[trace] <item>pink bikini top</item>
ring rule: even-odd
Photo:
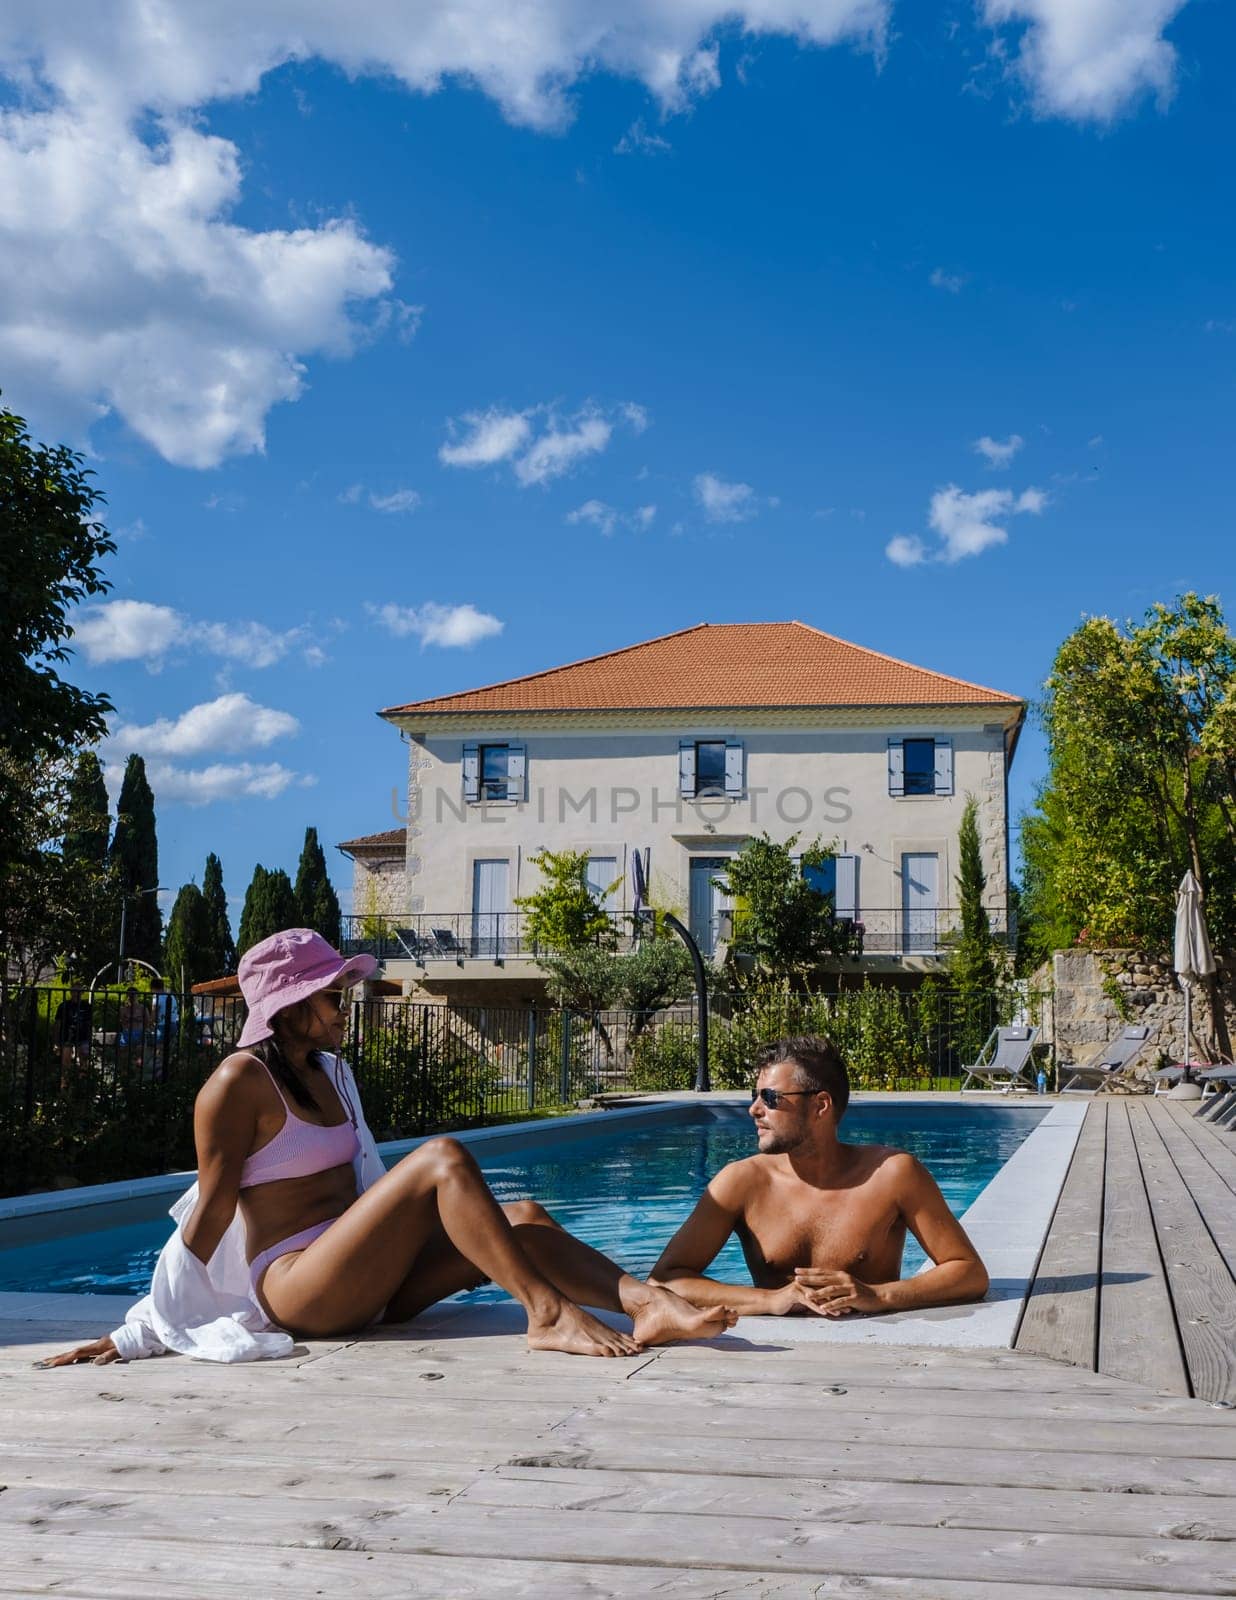
[[[241,1189],[279,1180],[313,1175],[352,1162],[361,1148],[354,1120],[346,1120],[338,1125],[324,1126],[306,1121],[294,1113],[268,1068],[268,1073],[284,1105],[286,1115],[284,1123],[272,1140],[246,1158],[239,1183]],[[352,1110],[336,1082],[341,1101],[350,1114]]]

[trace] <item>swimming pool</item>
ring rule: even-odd
[[[535,1196],[568,1228],[636,1273],[647,1274],[664,1244],[690,1210],[710,1176],[727,1162],[755,1152],[753,1131],[744,1107],[714,1104],[667,1107],[653,1120],[627,1122],[612,1112],[596,1120],[596,1131],[574,1118],[569,1138],[559,1139],[533,1126],[472,1145],[490,1184],[502,1201]],[[965,1105],[904,1102],[854,1105],[843,1124],[847,1141],[888,1143],[911,1151],[931,1169],[954,1213],[961,1216],[1044,1116],[1047,1105]],[[161,1214],[137,1222],[0,1249],[0,1292],[107,1294],[144,1294],[159,1250],[171,1231],[164,1197],[156,1203]],[[737,1240],[730,1240],[710,1270],[720,1278],[750,1282]],[[907,1241],[903,1272],[914,1273],[924,1260],[913,1238]],[[493,1287],[475,1292],[474,1299],[502,1298]]]

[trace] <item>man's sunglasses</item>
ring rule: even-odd
[[[776,1110],[782,1100],[792,1097],[814,1096],[820,1091],[789,1091],[766,1087],[754,1089],[752,1096],[752,1104],[760,1100],[769,1110]]]

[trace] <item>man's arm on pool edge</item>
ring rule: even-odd
[[[745,1212],[745,1188],[741,1161],[726,1166],[714,1177],[692,1213],[667,1244],[647,1281],[670,1289],[698,1307],[727,1306],[743,1315],[782,1315],[798,1307],[816,1310],[812,1288],[792,1282],[779,1289],[767,1289],[721,1282],[703,1275]]]
[[[977,1251],[948,1206],[930,1172],[912,1155],[901,1151],[891,1158],[891,1175],[896,1185],[897,1202],[905,1222],[934,1266],[916,1275],[885,1283],[867,1283],[844,1272],[810,1268],[796,1269],[796,1281],[830,1298],[826,1315],[843,1315],[853,1311],[889,1312],[982,1300],[990,1283],[988,1273]]]

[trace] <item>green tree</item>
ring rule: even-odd
[[[69,930],[69,944],[63,952],[77,974],[88,979],[117,954],[112,939],[118,913],[116,877],[109,861],[109,816],[108,797],[98,756],[93,749],[79,753],[67,789],[65,801],[65,828],[62,846],[64,869],[76,880],[79,911],[74,928]]]
[[[950,958],[950,971],[958,996],[959,1029],[958,1046],[963,1061],[974,1061],[989,1031],[997,1002],[998,974],[988,912],[984,903],[986,883],[978,824],[978,806],[975,797],[967,796],[959,829],[959,869],[957,878],[959,927]]]
[[[339,901],[328,876],[325,858],[315,827],[307,827],[294,887],[299,925],[316,931],[337,948],[341,938],[341,915]]]
[[[795,857],[798,834],[779,845],[765,834],[748,840],[727,866],[720,883],[734,899],[733,934],[727,959],[735,989],[785,982],[804,990],[824,959],[848,948],[849,934],[837,922],[832,897],[817,891],[805,875],[806,870],[822,867],[835,853],[817,839]]]
[[[109,700],[63,681],[58,670],[70,656],[71,610],[80,602],[107,590],[99,564],[115,547],[94,513],[103,500],[78,456],[67,449],[33,444],[22,418],[0,406],[0,728],[0,933],[5,958],[15,970],[39,972],[49,958],[73,947],[74,929],[56,919],[71,899],[59,845],[66,823],[66,797],[72,753],[105,734]],[[48,912],[40,925],[40,905]]]
[[[179,889],[168,923],[164,954],[164,969],[169,986],[177,990],[186,990],[199,981],[222,975],[214,968],[210,948],[211,934],[209,909],[202,891],[195,883],[188,883]]]
[[[544,882],[532,895],[515,899],[515,905],[526,913],[525,938],[540,951],[560,953],[588,946],[613,949],[615,933],[611,920],[587,883],[588,852],[543,850],[529,859],[540,869]]]
[[[162,947],[162,921],[156,894],[145,892],[158,887],[158,852],[154,800],[141,755],[134,753],[128,757],[118,801],[116,823],[109,854],[117,879],[117,893],[125,902],[125,954],[157,965]]]
[[[1177,883],[1189,867],[1199,879],[1216,954],[1229,959],[1236,944],[1236,645],[1216,598],[1187,593],[1172,606],[1154,604],[1141,625],[1089,617],[1063,642],[1047,681],[1043,717],[1049,740],[1049,776],[1023,826],[1024,900],[1038,954],[1075,942],[1135,947],[1166,955],[1171,949]],[[1215,1048],[1230,1055],[1230,1043],[1213,982],[1209,986]]]
[[[237,959],[236,948],[231,929],[220,858],[211,851],[206,859],[202,885],[202,893],[206,908],[205,925],[208,956],[202,958],[210,970],[205,973],[205,977],[217,977],[235,972]]]
[[[257,865],[246,894],[241,916],[236,950],[241,956],[253,946],[274,933],[299,925],[297,903],[292,884],[286,872],[281,869],[270,870]]]

